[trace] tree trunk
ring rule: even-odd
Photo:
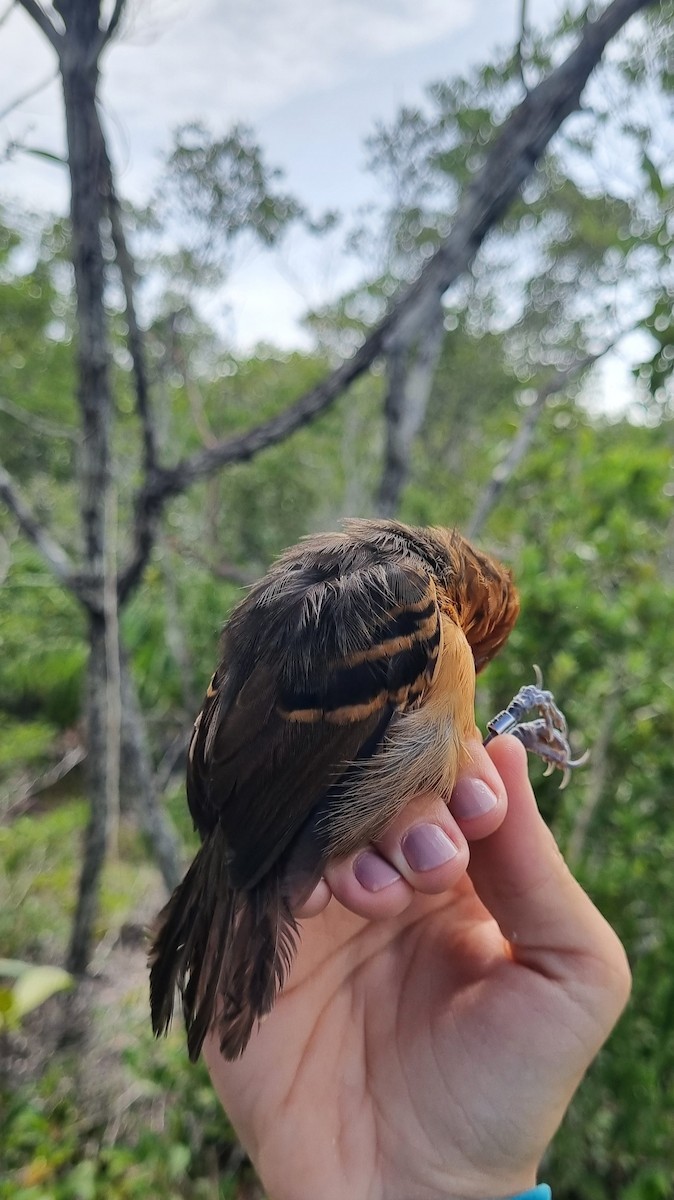
[[[150,850],[157,862],[168,890],[172,891],[181,880],[183,869],[179,842],[170,821],[161,807],[154,770],[148,744],[146,729],[135,684],[127,657],[122,653],[121,661],[122,735],[122,788],[138,816],[139,824],[148,841]]]
[[[84,851],[76,907],[67,959],[67,969],[77,976],[85,974],[93,949],[93,930],[97,914],[101,874],[105,860],[108,840],[108,815],[106,803],[107,669],[107,656],[105,623],[101,616],[91,615],[89,623],[89,640],[90,650],[87,673],[86,706],[87,744],[86,777],[90,808],[89,819],[84,841]]]
[[[87,65],[87,48],[71,44],[61,60],[71,183],[71,238],[77,302],[77,395],[82,421],[82,437],[79,463],[80,505],[83,530],[85,570],[102,592],[105,557],[105,520],[106,498],[110,480],[110,434],[111,412],[110,367],[107,321],[104,303],[104,262],[101,229],[105,208],[104,194],[105,166],[101,151],[102,139],[96,104],[97,68]]]
[[[90,812],[68,961],[69,970],[82,975],[90,959],[100,883],[109,838],[111,816],[118,810],[118,786],[120,719],[116,585],[106,587],[116,560],[108,545],[112,527],[110,449],[112,408],[109,340],[104,300],[105,272],[101,225],[105,212],[106,167],[96,99],[98,71],[91,40],[97,32],[97,23],[85,18],[68,26],[61,61],[71,184],[71,237],[77,301],[77,396],[83,431],[79,461],[80,508],[83,539],[83,571],[90,589],[89,656],[87,683],[87,772]]]
[[[423,423],[444,336],[443,309],[439,299],[436,309],[412,346],[401,341],[390,349],[387,356],[388,388],[385,404],[386,440],[384,469],[379,491],[377,509],[380,515],[391,517],[396,515],[403,489],[409,476],[410,462],[414,441]]]

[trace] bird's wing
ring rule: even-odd
[[[276,581],[272,598],[261,592],[243,605],[225,635],[225,657],[211,683],[205,704],[196,723],[189,754],[188,791],[191,812],[203,837],[219,823],[230,847],[232,876],[238,887],[252,887],[288,849],[323,797],[353,761],[372,753],[382,738],[393,713],[417,703],[432,680],[440,649],[440,620],[434,580],[427,570],[413,559],[361,564],[343,575],[303,586],[295,579],[287,597]]]

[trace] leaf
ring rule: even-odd
[[[25,1016],[60,991],[68,990],[73,984],[72,976],[62,968],[48,965],[34,965],[6,959],[0,959],[0,976],[16,980],[11,987],[0,987],[0,1028],[15,1028]]]
[[[55,153],[39,147],[23,147],[24,152],[34,157],[42,159],[60,165],[66,165],[68,160],[64,157]]]

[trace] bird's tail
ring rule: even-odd
[[[197,1060],[209,1028],[215,1023],[220,1036],[221,1053],[228,1059],[236,1059],[244,1050],[256,1023],[271,1010],[290,968],[295,951],[297,926],[281,888],[281,872],[273,869],[250,890],[237,889],[232,885],[225,843],[219,828],[207,837],[185,877],[157,918],[150,955],[150,1000],[153,1030],[157,1036],[167,1032],[172,1018],[176,987],[180,991],[187,1032],[190,1059]]]

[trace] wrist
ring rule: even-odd
[[[507,1198],[507,1200],[552,1200],[552,1193],[548,1184],[540,1184],[532,1188]]]

